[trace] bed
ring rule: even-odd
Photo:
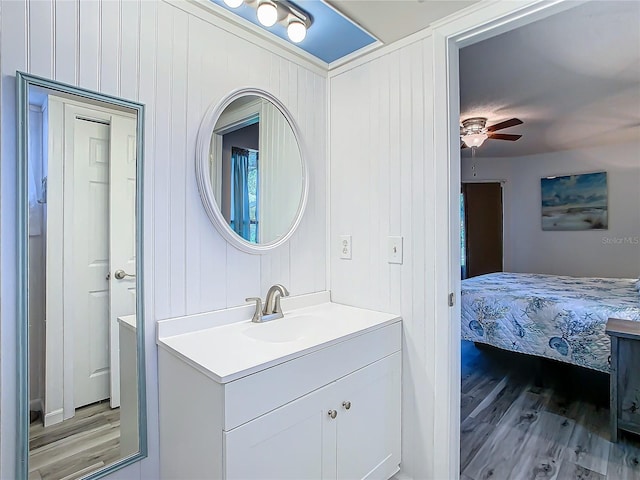
[[[609,317],[640,321],[640,281],[633,279],[599,278],[580,278],[564,276],[518,273],[494,273],[462,280],[461,303],[462,315],[462,338],[470,341],[492,345],[504,349],[561,361],[609,373],[610,340],[605,333],[605,325]]]

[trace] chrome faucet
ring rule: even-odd
[[[266,296],[263,309],[262,303],[262,299],[258,297],[245,298],[247,302],[255,302],[256,306],[256,309],[252,318],[252,322],[257,323],[265,322],[276,319],[283,318],[283,314],[280,301],[281,297],[290,295],[288,291],[282,284],[276,284],[269,288]]]

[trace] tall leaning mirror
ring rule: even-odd
[[[142,170],[144,106],[140,104],[17,72],[18,116],[19,296],[19,400],[18,474],[20,479],[98,478],[146,456],[146,434],[142,257]]]

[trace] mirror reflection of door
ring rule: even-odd
[[[87,469],[87,473],[138,451],[137,368],[135,333],[136,293],[136,115],[128,111],[76,98],[51,95],[46,90],[31,88],[29,92],[28,139],[29,265],[30,408],[31,412],[29,474],[60,478]],[[133,342],[126,335],[130,329]]]
[[[109,187],[110,155],[109,151],[110,125],[90,117],[92,111],[67,105],[65,109],[65,135],[69,144],[73,141],[73,148],[66,152],[63,187],[63,195],[59,198],[52,190],[51,203],[62,200],[61,208],[53,209],[63,213],[62,219],[54,215],[48,215],[48,223],[63,224],[63,231],[60,237],[50,235],[47,245],[49,252],[48,258],[61,253],[72,261],[65,265],[62,284],[51,283],[47,291],[48,297],[63,295],[63,308],[61,312],[49,312],[53,315],[62,314],[62,324],[72,322],[70,335],[73,339],[74,361],[64,369],[73,371],[73,410],[69,408],[64,417],[69,418],[75,414],[75,409],[110,397],[109,332],[109,207]],[[114,398],[114,406],[118,406],[118,399]],[[70,343],[64,338],[63,345]]]

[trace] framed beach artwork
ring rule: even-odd
[[[542,229],[554,231],[596,230],[608,230],[608,205],[607,172],[602,172],[541,178]]]

